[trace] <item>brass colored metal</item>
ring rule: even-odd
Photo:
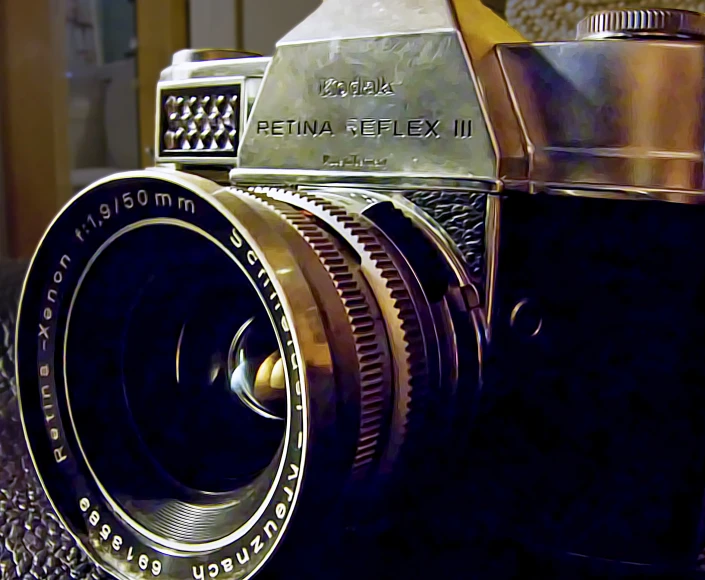
[[[306,192],[294,192],[273,188],[256,188],[255,191],[281,201],[285,201],[309,212],[330,225],[356,250],[361,262],[361,269],[373,292],[382,315],[390,348],[390,356],[394,366],[394,404],[390,421],[390,436],[383,451],[381,469],[388,470],[397,462],[402,454],[408,433],[413,427],[416,415],[421,409],[421,405],[415,403],[424,397],[428,388],[428,369],[423,336],[421,332],[413,299],[399,269],[389,256],[390,249],[386,247],[382,237],[364,217],[358,216],[314,193]]]
[[[498,43],[517,43],[528,42],[520,33],[515,30],[504,20],[479,0],[449,0],[454,10],[458,25],[473,62],[478,62],[492,50]]]
[[[286,388],[284,369],[279,352],[274,352],[260,365],[255,378],[255,397],[259,400],[266,400],[272,397],[272,391],[281,391]]]
[[[256,188],[248,192],[239,192],[240,195],[251,195],[280,216],[302,236],[314,251],[333,282],[346,315],[344,320],[329,319],[334,327],[339,329],[335,334],[339,338],[347,333],[351,335],[357,355],[355,361],[345,366],[344,373],[356,380],[358,393],[354,395],[359,401],[359,415],[358,438],[353,467],[356,474],[368,469],[381,453],[385,432],[385,419],[389,413],[393,397],[392,389],[394,354],[389,351],[385,330],[375,298],[363,276],[363,270],[356,263],[356,259],[347,255],[347,251],[309,217],[299,210],[266,195],[268,190]]]

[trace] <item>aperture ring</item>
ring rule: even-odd
[[[423,335],[411,294],[397,266],[390,256],[390,248],[376,228],[363,217],[349,212],[344,208],[314,193],[265,187],[249,188],[254,193],[285,202],[308,211],[334,227],[354,248],[368,268],[365,274],[373,289],[381,307],[392,305],[387,311],[394,313],[384,317],[394,357],[395,387],[392,423],[389,443],[383,460],[390,466],[396,464],[409,448],[406,444],[410,434],[422,428],[425,405],[424,401],[429,391],[429,375],[426,351]]]
[[[387,416],[390,402],[391,379],[390,359],[381,321],[374,318],[375,309],[370,303],[371,299],[363,289],[364,281],[359,274],[350,268],[346,258],[328,233],[315,223],[315,219],[303,213],[299,209],[252,191],[235,190],[235,192],[258,200],[285,220],[296,230],[314,251],[331,278],[347,314],[357,354],[360,394],[360,423],[357,446],[353,466],[353,473],[363,473],[378,458],[384,436],[384,421]]]

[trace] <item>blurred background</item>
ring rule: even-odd
[[[106,174],[150,165],[154,118],[155,88],[160,70],[169,64],[173,52],[185,48],[236,48],[267,55],[272,53],[276,41],[318,6],[321,0],[0,0],[0,257],[29,257],[50,220],[71,195]],[[487,4],[506,19],[530,40],[570,39],[578,19],[600,8],[646,4],[644,0],[484,0]],[[705,0],[657,0],[647,4],[705,10]]]
[[[151,164],[151,149],[154,117],[155,88],[160,70],[169,64],[172,53],[183,48],[232,47],[270,55],[277,39],[317,7],[320,0],[0,0],[0,257],[28,257],[55,213],[73,194],[104,175]]]

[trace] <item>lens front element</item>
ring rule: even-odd
[[[149,223],[123,230],[95,254],[77,289],[67,323],[66,375],[73,420],[88,461],[109,494],[124,504],[152,489],[158,497],[182,493],[184,499],[206,491],[214,494],[231,492],[253,481],[270,465],[282,444],[285,428],[282,415],[276,422],[253,411],[230,389],[235,373],[227,367],[232,340],[250,320],[261,319],[257,334],[249,333],[252,356],[280,352],[276,334],[263,301],[238,264],[204,235],[179,223]],[[110,430],[99,429],[94,420],[96,409],[100,409],[101,420],[114,426]]]

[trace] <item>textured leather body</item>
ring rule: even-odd
[[[14,362],[14,336],[17,306],[26,264],[0,261],[0,580],[91,579],[106,579],[106,575],[96,568],[61,525],[43,491],[31,461],[24,439],[17,401]]]

